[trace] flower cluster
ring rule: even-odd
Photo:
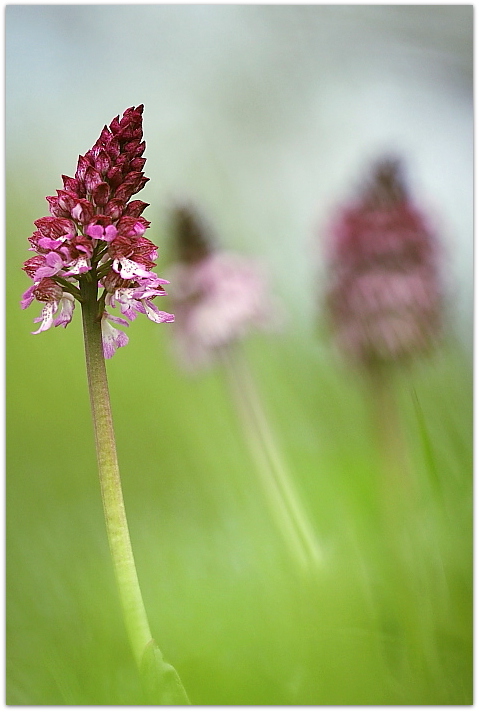
[[[402,178],[399,162],[386,158],[375,166],[372,179],[357,202],[343,210],[333,227],[330,259],[331,279],[327,297],[327,304],[331,323],[339,346],[351,357],[367,366],[382,362],[389,362],[408,357],[428,349],[438,334],[441,320],[442,300],[437,268],[438,244],[421,215],[410,201]]]
[[[34,256],[24,263],[23,269],[33,280],[33,285],[23,294],[22,308],[28,307],[34,299],[44,304],[41,316],[34,321],[41,322],[36,334],[55,326],[66,326],[71,321],[76,299],[82,302],[82,284],[94,282],[104,289],[97,305],[102,328],[104,356],[109,359],[119,347],[129,342],[126,334],[112,326],[111,321],[128,327],[128,320],[110,313],[107,309],[118,305],[123,316],[132,321],[140,312],[156,323],[174,321],[174,315],[159,310],[152,301],[155,297],[166,294],[163,285],[169,283],[152,272],[157,258],[157,248],[144,234],[150,223],[141,215],[148,203],[131,199],[148,181],[143,172],[145,162],[142,123],[143,105],[126,109],[121,119],[117,117],[102,132],[91,150],[79,157],[75,178],[63,176],[63,189],[47,198],[51,214],[34,222],[37,229],[29,239]]]
[[[238,255],[215,248],[211,229],[192,205],[184,204],[176,208],[173,215],[173,225],[176,251],[178,255],[178,263],[172,268],[174,287],[171,296],[177,318],[174,331],[177,350],[184,366],[191,368],[207,364],[214,356],[217,351],[245,335],[251,327],[265,328],[275,322],[274,308],[268,295],[267,284],[260,268],[253,262]]]

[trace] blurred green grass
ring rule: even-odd
[[[140,318],[129,329],[130,343],[107,364],[127,512],[140,580],[153,632],[167,660],[177,668],[194,705],[472,704],[472,383],[470,359],[453,343],[394,382],[406,437],[420,493],[418,506],[408,523],[409,558],[398,567],[386,565],[387,549],[378,522],[374,449],[367,402],[362,385],[319,344],[315,334],[288,330],[283,335],[256,336],[247,343],[247,356],[287,460],[325,550],[325,562],[315,581],[301,580],[288,559],[269,516],[219,368],[192,379],[177,371],[171,354],[169,329]],[[7,208],[7,705],[118,705],[144,703],[121,617],[104,529],[87,392],[79,310],[70,327],[31,337],[36,306],[22,312],[18,302],[29,281],[20,270],[34,219],[45,213],[10,191]],[[412,388],[420,403],[427,432],[420,435]]]

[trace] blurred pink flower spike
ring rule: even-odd
[[[260,266],[252,260],[230,252],[214,249],[206,224],[191,206],[185,205],[175,210],[175,220],[177,245],[180,261],[172,268],[172,284],[171,297],[177,318],[174,331],[178,353],[183,365],[190,369],[204,365],[212,361],[219,350],[244,337],[253,329],[267,329],[279,324],[278,309],[270,296],[266,276]]]
[[[26,309],[34,299],[44,303],[39,328],[34,334],[47,330],[52,326],[67,326],[72,318],[75,299],[82,301],[82,286],[87,279],[105,290],[98,302],[98,319],[102,319],[104,353],[107,358],[111,357],[117,348],[128,344],[128,337],[107,323],[103,316],[105,306],[112,307],[119,303],[122,314],[131,320],[140,312],[156,323],[175,321],[173,315],[159,310],[151,300],[166,293],[161,285],[169,283],[152,272],[157,258],[157,247],[143,235],[150,224],[141,214],[148,204],[131,199],[148,181],[142,170],[145,164],[142,125],[143,105],[126,109],[122,118],[117,117],[104,129],[92,149],[79,158],[75,178],[63,176],[63,190],[57,190],[57,195],[47,197],[51,214],[34,222],[37,229],[29,239],[31,248],[36,254],[25,262],[23,268],[34,283],[23,295],[21,306]],[[128,321],[108,315],[107,320],[128,326]],[[59,317],[53,317],[60,310]]]
[[[173,268],[172,293],[177,320],[173,331],[179,356],[183,365],[192,370],[218,359],[228,380],[247,443],[256,466],[266,501],[283,541],[301,570],[314,576],[324,558],[313,527],[298,495],[276,439],[270,427],[244,357],[237,343],[254,328],[265,329],[279,326],[284,321],[270,295],[267,280],[261,268],[253,261],[233,253],[217,249],[214,243],[212,230],[195,208],[187,203],[174,209],[173,224],[178,262]]]
[[[399,162],[385,158],[375,166],[372,179],[356,202],[342,210],[332,229],[329,259],[331,274],[327,300],[330,321],[338,346],[352,359],[368,367],[382,363],[399,361],[427,351],[434,342],[440,330],[442,311],[442,295],[438,272],[439,247],[435,237],[422,216],[410,200],[402,179]]]

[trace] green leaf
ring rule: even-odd
[[[153,639],[152,639],[145,649],[141,663],[140,671],[147,698],[147,704],[154,705],[189,705],[190,702],[182,684],[178,674],[174,667],[166,663],[160,650]]]

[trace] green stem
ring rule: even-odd
[[[307,570],[314,576],[323,560],[323,556],[314,530],[294,488],[292,481],[257,394],[251,375],[239,355],[228,350],[223,353],[223,358],[241,422],[273,515],[276,520],[291,554],[303,570]]]
[[[86,363],[103,506],[109,543],[126,627],[135,660],[146,681],[147,690],[156,698],[156,704],[188,704],[188,699],[176,671],[164,662],[160,652],[153,641],[137,575],[129,533],[122,492],[111,410],[101,331],[101,322],[97,297],[97,282],[82,280],[81,285],[82,299],[82,310]]]
[[[437,663],[437,652],[430,631],[429,609],[424,604],[423,564],[416,556],[417,547],[416,538],[418,513],[418,484],[411,467],[398,410],[391,371],[386,367],[378,367],[370,370],[368,374],[372,405],[372,420],[378,453],[378,487],[381,497],[381,523],[380,536],[383,574],[387,582],[393,608],[391,613],[393,624],[403,630],[407,658],[404,662],[415,669],[434,670]]]
[[[414,508],[417,498],[416,483],[412,473],[393,387],[392,374],[387,367],[378,366],[369,370],[368,377],[372,398],[372,418],[380,465],[380,490],[382,494],[384,524],[388,530],[398,531],[402,529],[404,517],[411,513]]]

